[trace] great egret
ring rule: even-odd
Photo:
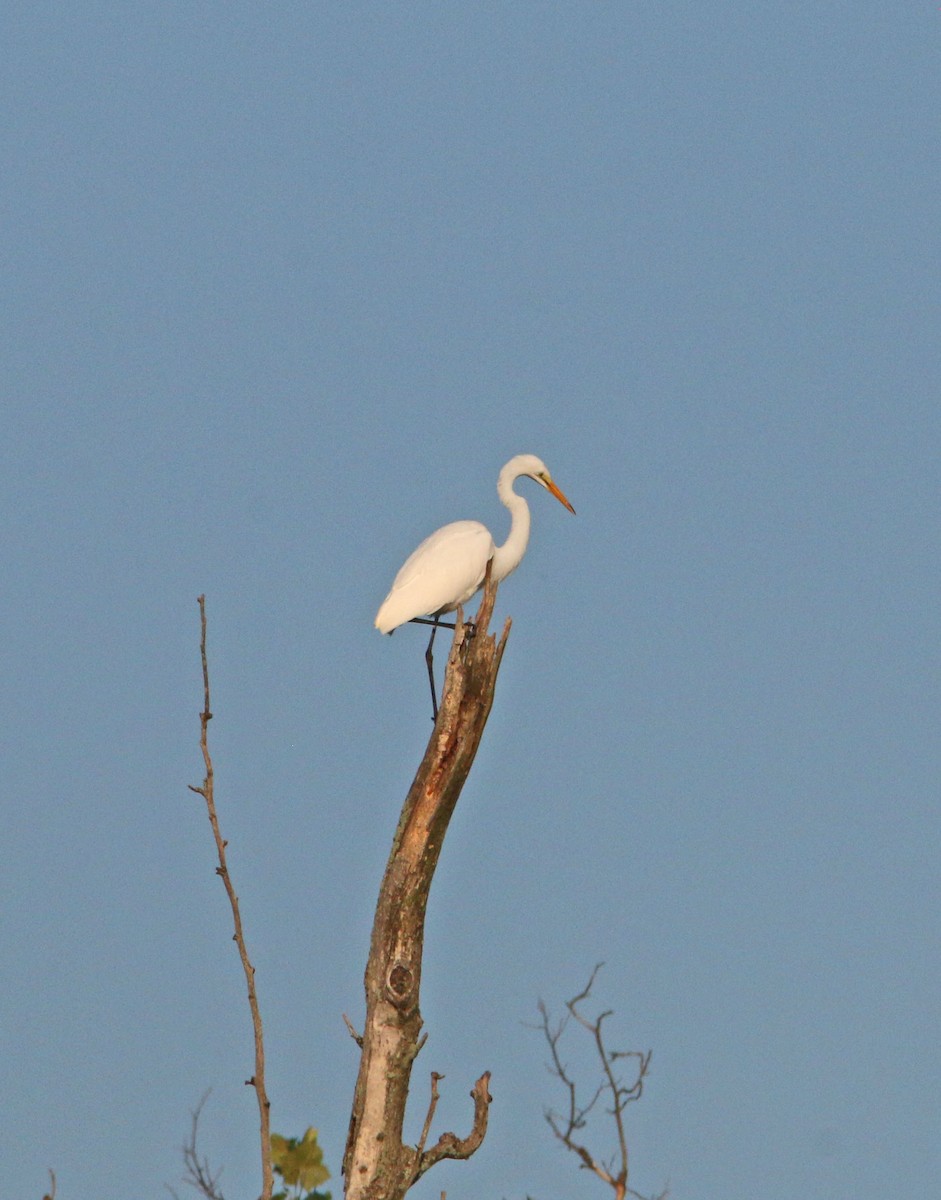
[[[488,562],[492,562],[492,578],[499,583],[518,566],[526,550],[530,532],[530,511],[526,500],[514,491],[513,484],[520,476],[528,476],[548,490],[574,515],[575,510],[553,480],[545,464],[535,455],[517,455],[504,465],[498,477],[497,490],[499,498],[511,513],[511,527],[506,541],[498,547],[487,528],[478,521],[462,520],[445,525],[423,541],[402,566],[375,618],[375,627],[387,635],[408,621],[432,625],[431,638],[426,653],[435,719],[437,710],[432,663],[432,647],[441,616],[455,610],[473,596],[483,585]]]

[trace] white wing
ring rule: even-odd
[[[494,553],[494,543],[487,528],[476,521],[458,521],[442,527],[421,543],[398,572],[390,592],[377,614],[375,626],[386,634],[416,616],[428,616],[451,611],[471,597],[483,583],[487,563]]]

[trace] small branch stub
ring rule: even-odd
[[[350,1035],[356,1044],[362,1049],[363,1043],[363,1037],[357,1033],[347,1014],[343,1013],[342,1016],[344,1022]]]

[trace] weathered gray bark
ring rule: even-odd
[[[487,632],[497,586],[488,580],[472,637],[459,614],[448,661],[441,705],[426,752],[404,803],[378,899],[365,978],[367,1018],[362,1038],[358,1038],[362,1053],[343,1168],[346,1180],[346,1200],[399,1200],[422,1174],[443,1158],[468,1158],[482,1142],[487,1126],[489,1071],[480,1076],[473,1088],[474,1112],[471,1134],[465,1138],[443,1133],[429,1149],[424,1148],[437,1100],[437,1077],[432,1078],[432,1092],[426,1125],[416,1146],[403,1145],[403,1126],[412,1064],[422,1045],[419,1002],[425,913],[430,886],[449,822],[475,756],[492,705],[497,674],[510,627],[508,619],[499,642]]]

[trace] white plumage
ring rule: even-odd
[[[454,610],[473,596],[483,585],[487,564],[492,559],[492,576],[499,583],[519,565],[527,547],[530,530],[530,512],[526,500],[512,489],[513,481],[522,476],[528,476],[547,489],[571,512],[575,510],[554,482],[544,463],[535,455],[519,455],[510,460],[500,472],[497,487],[498,495],[511,514],[511,526],[508,538],[501,546],[496,546],[490,533],[482,523],[468,520],[458,521],[442,527],[423,541],[403,565],[375,619],[375,625],[383,633],[390,633],[400,625],[415,618],[436,617]]]

